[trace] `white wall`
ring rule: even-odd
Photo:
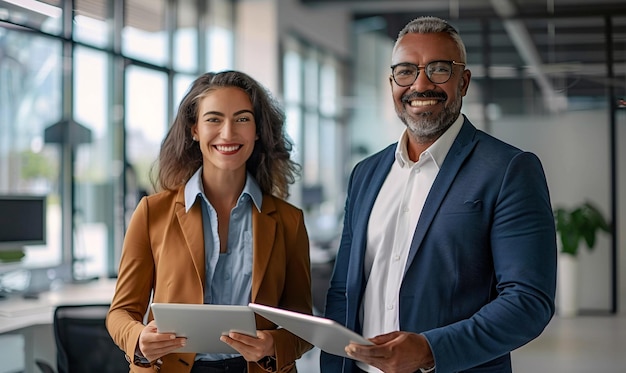
[[[492,122],[492,134],[499,138],[525,150],[531,151],[538,155],[542,161],[548,182],[553,206],[571,207],[575,204],[588,200],[596,204],[608,219],[610,216],[610,172],[608,115],[605,109],[594,111],[572,111],[538,117],[506,117]],[[580,257],[581,280],[579,296],[579,304],[582,310],[609,310],[611,306],[610,274],[611,252],[611,237],[606,234],[600,234],[595,251],[582,250]],[[624,303],[624,282],[622,278],[621,284],[622,312]],[[626,144],[626,138],[622,134],[619,147],[623,149]],[[625,249],[623,241],[618,247],[618,251],[623,253]],[[623,259],[620,271],[626,271]],[[622,221],[619,231],[625,229]],[[623,206],[620,215],[625,216]],[[626,121],[622,121],[622,127],[626,126]],[[625,174],[623,164],[621,175]]]

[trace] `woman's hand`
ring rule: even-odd
[[[185,345],[186,343],[186,338],[182,337],[176,337],[176,335],[172,333],[158,333],[155,321],[153,320],[144,328],[139,337],[139,348],[142,355],[151,362]]]
[[[253,337],[241,333],[231,332],[227,335],[223,336],[219,339],[232,347],[236,350],[244,357],[246,361],[255,362],[267,356],[275,356],[275,349],[272,334],[265,331],[257,330],[257,337]]]

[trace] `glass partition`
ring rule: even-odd
[[[46,129],[61,119],[61,43],[48,37],[8,29],[0,27],[0,104],[0,173],[0,194],[26,194],[47,195],[47,244],[34,247],[26,247],[23,263],[30,266],[49,265],[59,264],[61,260],[61,237],[60,233],[61,219],[59,192],[60,176],[60,147],[56,143],[46,141]]]

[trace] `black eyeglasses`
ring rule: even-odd
[[[391,66],[393,79],[398,86],[405,87],[411,86],[416,80],[419,74],[420,69],[424,69],[427,77],[432,83],[439,84],[446,83],[450,78],[452,74],[452,69],[454,65],[465,66],[467,64],[454,61],[439,60],[430,62],[422,67],[419,66],[412,63],[400,63]]]

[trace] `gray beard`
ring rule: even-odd
[[[431,142],[441,136],[453,123],[459,116],[462,103],[462,97],[459,92],[456,99],[449,105],[445,107],[441,114],[437,117],[432,117],[432,112],[426,112],[422,114],[417,118],[411,117],[406,111],[403,106],[401,110],[396,112],[401,121],[405,124],[410,135],[419,142]]]

